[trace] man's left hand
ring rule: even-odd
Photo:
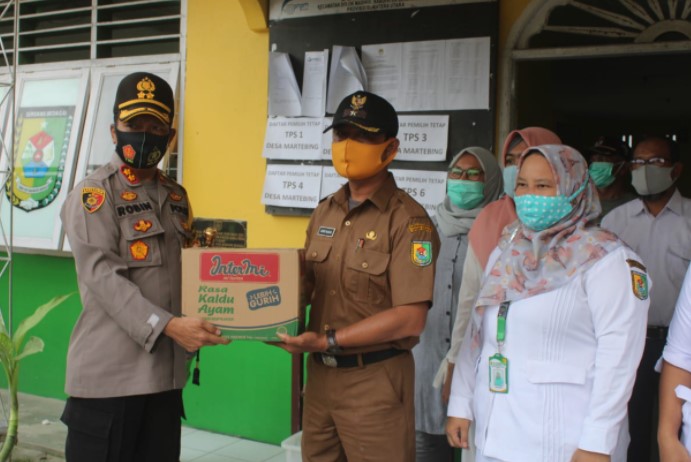
[[[286,334],[277,334],[282,342],[272,343],[277,346],[278,346],[291,353],[318,352],[324,352],[327,348],[326,334],[319,334],[309,331],[297,336],[290,336]]]

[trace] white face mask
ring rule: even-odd
[[[636,169],[632,170],[632,185],[640,196],[644,196],[656,194],[663,192],[670,188],[676,182],[672,177],[672,173],[673,167],[662,167],[651,165],[644,165]]]

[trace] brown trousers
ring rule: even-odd
[[[344,368],[331,368],[324,365],[312,354],[308,362],[308,376],[305,390],[303,416],[302,457],[304,462],[353,462],[380,461],[415,462],[414,383],[414,364],[412,354],[407,352],[392,358],[362,367]]]

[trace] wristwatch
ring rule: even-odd
[[[326,352],[330,354],[336,354],[342,352],[343,350],[338,344],[336,338],[336,329],[330,329],[326,331],[327,347]]]

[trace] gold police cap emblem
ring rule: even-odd
[[[367,95],[362,95],[356,94],[352,96],[351,101],[351,106],[353,110],[358,111],[363,108],[366,103],[367,99]]]
[[[155,97],[154,91],[156,90],[156,85],[147,77],[145,77],[137,83],[137,89],[139,92],[137,95],[139,99],[154,99]]]

